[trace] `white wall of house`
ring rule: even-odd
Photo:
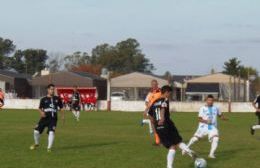
[[[39,105],[39,99],[6,99],[4,108],[9,109],[37,109]],[[142,101],[115,101],[111,103],[111,109],[114,111],[139,112],[144,110],[144,102]],[[196,112],[198,111],[200,107],[204,105],[204,102],[171,102],[170,107],[171,107],[171,111],[178,112]],[[235,102],[237,103],[232,103],[231,110],[232,108],[232,112],[254,112],[254,110],[251,104],[252,103],[241,103]],[[219,107],[223,112],[227,112],[228,110],[228,103],[216,103],[215,105]],[[98,101],[98,109],[101,110],[106,110],[107,106],[106,101]]]
[[[5,93],[5,82],[4,81],[0,81],[0,87]]]

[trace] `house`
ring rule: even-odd
[[[246,97],[246,80],[244,80],[240,78],[228,75],[221,73],[213,73],[215,74],[211,74],[199,77],[189,80],[186,82],[187,86],[186,91],[186,97],[188,100],[201,101],[205,99],[205,98],[208,94],[212,94],[214,97],[220,101],[226,101],[230,100],[235,101],[244,101]]]
[[[31,76],[29,75],[16,73],[16,72],[4,70],[0,70],[0,88],[2,88],[6,94],[7,98],[17,98],[15,97],[22,98],[30,98],[32,95],[30,83],[31,79]]]
[[[58,87],[71,87],[75,86],[82,87],[96,87],[98,92],[98,99],[106,99],[106,96],[107,84],[106,80],[96,75],[90,73],[84,72],[60,71],[62,72],[50,73],[46,73],[40,76],[35,77],[33,78],[31,83],[32,87],[32,92],[33,98],[39,98],[45,95],[46,93],[46,86],[51,83],[52,83]]]
[[[144,100],[146,96],[150,89],[151,85],[151,81],[155,79],[156,80],[158,81],[160,87],[164,85],[168,85],[169,83],[167,80],[162,77],[156,75],[138,72],[135,72],[131,73],[116,77],[111,79],[111,88],[112,94],[116,92],[119,92],[124,93],[127,100]]]

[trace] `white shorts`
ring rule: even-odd
[[[209,130],[207,126],[202,126],[198,128],[194,135],[195,137],[202,138],[206,136],[208,136],[209,141],[211,141],[213,137],[219,136],[219,132],[217,128],[213,126],[211,126],[213,127]]]

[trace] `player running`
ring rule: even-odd
[[[206,105],[200,108],[199,115],[199,125],[197,130],[193,137],[190,140],[188,144],[188,148],[189,147],[193,144],[198,141],[205,136],[208,136],[209,140],[211,143],[211,149],[208,157],[213,159],[217,158],[215,156],[215,152],[218,146],[219,138],[219,132],[217,128],[217,117],[219,117],[223,120],[227,120],[224,116],[216,106],[214,106],[214,98],[212,95],[208,95],[206,99]],[[185,153],[185,151],[182,152]]]
[[[258,119],[258,124],[251,127],[251,134],[254,135],[255,134],[255,130],[260,129],[260,95],[258,95],[254,101],[253,100],[253,104],[252,102],[254,109],[255,107],[256,112],[257,113],[255,113]]]
[[[74,86],[73,95],[72,93],[71,102],[71,110],[73,114],[74,115],[76,120],[79,121],[80,115],[80,108],[81,110],[80,103],[81,101],[80,102],[80,98],[81,100],[79,92],[78,91],[78,87],[76,86]]]
[[[5,94],[4,93],[2,89],[0,87],[0,111],[4,105]]]
[[[182,142],[182,138],[179,133],[175,125],[171,119],[170,120],[169,104],[169,100],[172,90],[173,89],[169,86],[163,86],[161,89],[161,94],[160,98],[155,101],[152,105],[149,111],[149,113],[151,120],[154,124],[156,131],[158,134],[162,144],[168,149],[169,149],[167,157],[167,168],[173,168],[174,159],[177,147],[184,151],[190,156],[195,159],[195,155],[193,151],[189,149],[189,147]]]
[[[145,103],[146,108],[145,109],[143,117],[145,117],[144,118],[141,123],[142,127],[144,124],[148,124],[149,128],[149,130],[150,134],[154,134],[155,140],[155,145],[160,145],[160,139],[154,128],[154,126],[152,122],[150,121],[149,117],[148,112],[151,106],[154,102],[156,100],[159,98],[160,98],[161,94],[160,87],[159,89],[157,80],[152,80],[151,83],[151,89],[146,98]]]
[[[57,126],[58,112],[59,110],[62,111],[62,118],[64,122],[64,114],[62,101],[59,97],[54,95],[55,90],[55,86],[53,84],[49,84],[47,87],[47,96],[43,97],[40,101],[39,109],[41,118],[34,130],[33,137],[34,135],[34,144],[29,149],[34,150],[39,147],[40,136],[43,132],[46,126],[48,129],[48,144],[47,151],[50,152],[52,148],[54,140],[56,127]]]

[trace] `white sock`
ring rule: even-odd
[[[255,125],[251,128],[255,130],[260,129],[260,125]]]
[[[220,137],[213,137],[211,145],[210,156],[214,156],[216,150],[218,146],[219,138]]]
[[[151,120],[149,119],[143,119],[142,123],[143,121],[143,124],[148,124],[149,127],[149,131],[151,135],[153,133],[153,129],[151,124]]]
[[[77,119],[78,121],[80,117],[80,112],[78,111],[76,112],[77,116],[76,115]]]
[[[150,120],[148,119],[143,119],[142,123],[143,121],[143,124],[149,124],[150,122]]]
[[[179,148],[186,153],[191,157],[193,156],[193,152],[187,145],[182,142],[179,144]]]
[[[35,130],[34,131],[34,137],[35,145],[39,145],[40,138],[40,134],[39,131]]]
[[[192,137],[189,142],[187,146],[189,147],[200,139],[196,138],[198,137]]]
[[[51,149],[54,141],[55,135],[53,131],[51,131],[49,132],[48,141],[48,149]]]
[[[75,111],[72,111],[73,115],[77,118],[77,115]]]
[[[174,149],[170,149],[167,156],[167,168],[173,168],[174,156],[175,158],[176,151]]]

